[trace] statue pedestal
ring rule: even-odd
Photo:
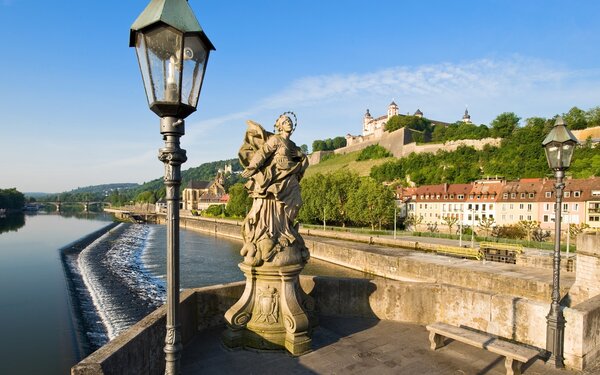
[[[228,326],[226,331],[223,335],[223,342],[229,347],[244,347],[265,350],[287,350],[292,356],[298,356],[311,351],[311,320],[307,314],[314,310],[314,300],[302,291],[299,281],[299,275],[303,268],[303,264],[280,266],[273,266],[265,265],[257,267],[242,263],[238,265],[246,277],[246,285],[242,297],[226,312],[225,317]]]

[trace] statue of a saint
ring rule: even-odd
[[[275,124],[275,134],[265,131],[258,123],[247,121],[248,127],[243,144],[239,153],[240,162],[245,169],[241,175],[249,179],[245,186],[253,200],[252,208],[244,220],[242,232],[244,243],[241,253],[244,258],[244,263],[254,266],[258,266],[270,261],[273,265],[304,264],[308,260],[309,254],[302,238],[298,232],[298,225],[295,220],[302,203],[299,183],[308,164],[308,160],[301,150],[289,137],[296,127],[289,115],[295,116],[292,112],[286,112],[279,117]]]
[[[297,215],[302,203],[299,183],[308,165],[307,158],[289,137],[296,127],[295,115],[289,111],[279,117],[275,124],[275,134],[266,131],[257,123],[249,120],[244,142],[239,153],[240,162],[245,169],[241,175],[249,179],[245,186],[253,200],[252,206],[242,225],[243,245],[241,252],[244,259],[239,265],[246,278],[245,290],[240,298],[224,315],[228,327],[223,336],[224,343],[230,347],[247,347],[265,350],[286,350],[294,356],[301,355],[311,350],[311,332],[316,323],[314,315],[314,300],[301,289],[299,276],[309,257],[308,249],[298,231]]]

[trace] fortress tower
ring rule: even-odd
[[[398,115],[399,111],[398,105],[393,101],[392,101],[388,107],[387,116],[388,121],[392,116]]]

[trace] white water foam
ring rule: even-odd
[[[101,243],[106,240],[110,233],[111,232],[107,232],[84,249],[80,254],[78,258],[78,266],[82,276],[83,281],[90,294],[97,312],[105,328],[106,328],[109,340],[115,337],[114,329],[110,323],[104,307],[104,299],[102,296],[106,295],[108,291],[104,288],[102,284],[97,282],[97,278],[89,260],[92,250],[97,247]],[[124,224],[121,224],[114,229],[118,229]]]
[[[152,235],[152,229],[146,225],[130,225],[118,238],[113,239],[108,250],[102,257],[102,267],[96,268],[98,254],[93,254],[93,250],[103,241],[107,241],[106,234],[95,241],[80,253],[78,264],[85,284],[90,293],[95,307],[107,331],[109,341],[138,321],[138,319],[162,304],[165,298],[164,283],[153,276],[145,270],[142,264],[141,256],[148,240]],[[128,299],[134,298],[138,301],[133,308],[128,303]],[[92,257],[96,258],[96,263],[92,262]]]

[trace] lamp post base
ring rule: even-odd
[[[564,368],[563,344],[564,342],[564,332],[565,320],[559,307],[555,308],[552,308],[547,318],[547,331],[546,350],[548,358],[546,362],[551,364],[556,368]]]
[[[295,357],[311,352],[311,331],[316,322],[311,316],[314,309],[314,300],[302,291],[299,282],[299,275],[304,265],[274,266],[254,267],[243,263],[238,265],[246,277],[246,285],[245,290],[240,300],[226,312],[225,317],[228,326],[222,337],[224,344],[229,347],[243,347],[264,350],[285,350]]]

